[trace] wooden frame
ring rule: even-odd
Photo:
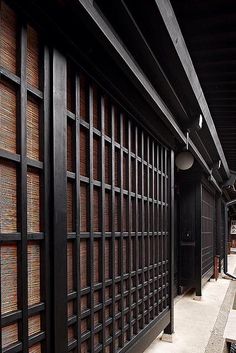
[[[76,83],[72,95],[80,104],[88,104],[87,116],[81,115],[81,107],[76,108],[76,116],[72,110],[67,110],[67,119],[78,127],[72,131],[80,131],[80,141],[77,137],[76,148],[69,158],[74,158],[78,167],[74,172],[67,171],[67,179],[74,182],[78,179],[79,186],[87,189],[87,203],[82,203],[78,195],[72,203],[77,211],[71,213],[75,216],[73,223],[78,224],[78,208],[81,214],[88,212],[88,222],[85,230],[77,226],[76,231],[68,234],[68,241],[72,241],[77,250],[81,243],[85,241],[89,258],[85,257],[87,271],[85,285],[75,282],[73,291],[68,296],[68,301],[79,298],[73,316],[68,317],[68,326],[72,329],[76,323],[76,332],[69,342],[68,350],[77,349],[81,351],[88,349],[92,352],[115,350],[119,347],[126,351],[136,336],[155,320],[158,326],[158,317],[168,313],[171,304],[169,294],[171,280],[169,268],[169,254],[170,241],[167,241],[169,226],[169,208],[171,203],[169,174],[171,164],[173,169],[173,156],[170,163],[170,152],[151,137],[135,121],[124,115],[121,108],[113,103],[111,99],[73,64],[74,73],[70,79]],[[151,209],[155,217],[153,205],[163,219],[158,229],[154,230],[154,217],[151,222]],[[86,135],[87,147],[83,147],[83,154],[77,155],[79,140],[82,145],[84,139]],[[82,158],[87,165],[82,174],[77,161]],[[95,115],[94,108],[98,106],[99,129],[93,120]],[[99,216],[95,203],[95,193],[101,194],[97,201],[102,212]],[[111,201],[109,211],[105,212],[106,192]],[[86,296],[88,300],[87,309],[82,309],[81,303]],[[159,251],[151,256],[150,242]],[[101,152],[98,164],[94,158],[97,149]],[[111,255],[106,255],[105,245],[108,241]],[[86,93],[82,92],[85,86],[80,85],[82,77],[86,82]],[[87,321],[85,333],[78,325]],[[101,262],[97,267],[97,252],[101,254]],[[135,185],[131,183],[132,171],[135,172]],[[75,256],[73,263],[76,270],[79,258]],[[106,230],[107,218],[109,218],[110,230]],[[108,171],[110,175],[110,182],[105,178]],[[110,337],[106,332],[106,327],[110,327]],[[142,143],[138,150],[138,137]],[[107,158],[106,153],[110,154],[110,165]],[[106,278],[106,272],[110,272],[110,278]],[[68,69],[73,63],[67,61]],[[87,149],[87,159],[84,159],[84,154]],[[132,205],[136,214],[131,214]],[[105,315],[108,309],[110,318]],[[133,171],[131,165],[135,165],[135,171]],[[106,268],[110,262],[110,271]],[[81,102],[81,95],[86,98]],[[108,263],[103,257],[108,256]],[[73,142],[74,137],[68,135]]]
[[[30,86],[27,81],[26,52],[27,45],[26,20],[21,32],[20,77],[0,67],[1,76],[16,86],[19,91],[18,105],[20,109],[17,117],[19,124],[19,148],[16,154],[0,149],[0,160],[9,160],[18,165],[20,182],[19,209],[20,229],[11,234],[0,234],[1,242],[16,242],[19,246],[19,310],[1,317],[1,327],[19,321],[19,342],[3,350],[7,353],[31,350],[35,344],[40,344],[40,351],[60,353],[67,351],[82,351],[86,349],[92,352],[115,350],[128,351],[144,336],[147,344],[149,331],[153,333],[166,327],[170,321],[169,311],[173,309],[170,243],[168,238],[173,236],[170,226],[170,208],[174,208],[170,192],[173,181],[173,154],[119,105],[106,91],[87,76],[87,117],[81,114],[82,77],[84,73],[75,63],[72,92],[74,105],[70,110],[66,96],[67,69],[71,64],[70,60],[57,50],[43,46],[43,58],[40,87]],[[36,232],[28,232],[27,226],[27,168],[32,168],[42,180],[40,218],[41,228]],[[40,247],[40,302],[28,308],[28,290],[27,276],[28,266],[27,249],[28,243],[36,240]],[[32,159],[27,156],[27,96],[33,97],[40,105],[40,159]],[[82,129],[87,136],[87,175],[81,174],[82,157],[80,151]],[[41,314],[41,330],[28,338],[28,317]],[[81,200],[81,184],[87,188],[87,228],[82,230],[80,213],[85,204]],[[68,168],[67,130],[72,125],[71,146],[72,168]],[[83,256],[87,257],[86,270],[86,287],[81,284],[81,259],[85,262]],[[99,126],[94,123],[95,88],[99,91],[97,103]],[[110,181],[106,181],[106,145],[111,157],[109,166]],[[110,228],[106,230],[106,192],[110,199],[108,214]],[[66,280],[72,267],[71,291],[67,291],[70,284]],[[108,256],[109,270],[106,260],[106,248],[107,240],[111,250]],[[67,306],[72,302],[72,314],[67,317]],[[96,142],[99,146],[97,151],[98,161],[94,160]],[[81,244],[86,241],[86,251],[82,255]],[[87,329],[82,332],[82,322],[87,321]],[[69,246],[72,251],[72,261],[68,260]],[[87,308],[82,308],[82,302],[86,296]],[[106,127],[107,121],[110,125],[109,133]],[[97,206],[93,205],[98,194]],[[156,215],[162,219],[155,221]],[[101,263],[96,257],[101,255]],[[110,270],[109,279],[105,276]],[[71,229],[67,228],[71,220]],[[106,309],[110,312],[107,318]],[[107,335],[106,328],[110,330]]]
[[[50,238],[49,215],[50,172],[49,167],[49,57],[48,48],[40,42],[38,49],[41,54],[40,60],[36,54],[28,60],[38,60],[37,66],[39,83],[37,87],[30,85],[27,71],[32,63],[26,60],[30,50],[29,35],[30,28],[26,20],[21,16],[16,15],[18,32],[15,34],[18,50],[16,57],[16,72],[12,72],[9,68],[0,67],[2,85],[9,84],[15,89],[17,110],[16,115],[16,153],[10,152],[4,149],[0,149],[0,165],[11,162],[17,174],[18,191],[15,202],[17,206],[17,232],[0,233],[1,248],[13,244],[17,249],[17,310],[1,314],[0,324],[1,328],[1,348],[3,343],[3,329],[16,323],[18,340],[5,346],[3,352],[31,351],[31,346],[40,345],[44,352],[50,352],[50,314],[49,243]],[[28,157],[27,144],[29,142],[28,130],[29,128],[27,106],[31,98],[38,109],[38,140],[39,158]],[[28,178],[30,173],[39,179],[40,184],[36,195],[39,199],[38,222],[40,228],[31,230],[31,215],[29,209],[31,200],[28,194],[29,182]],[[30,304],[33,300],[29,297],[28,292],[33,283],[28,278],[31,264],[41,267],[37,272],[39,277],[37,286],[39,302]],[[30,259],[29,246],[33,250],[34,245],[38,248],[37,258]],[[32,323],[31,319],[37,318],[37,325]],[[33,333],[28,333],[29,328]]]

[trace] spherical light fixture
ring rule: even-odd
[[[181,151],[183,152],[178,153],[175,159],[175,163],[178,169],[183,170],[187,170],[191,168],[194,162],[194,158],[192,154],[192,153],[187,150],[185,151]]]

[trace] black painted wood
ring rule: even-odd
[[[20,210],[19,214],[21,221],[21,240],[19,250],[20,251],[19,256],[20,261],[18,263],[21,272],[19,280],[18,295],[19,306],[22,308],[22,320],[19,326],[19,334],[22,340],[22,348],[25,353],[28,349],[28,286],[27,288],[28,280],[27,255],[27,236],[26,238],[27,230],[27,168],[26,145],[27,135],[26,128],[26,107],[27,101],[26,78],[26,58],[27,38],[26,25],[22,25],[21,32],[20,39],[21,37],[20,52],[20,71],[21,79],[19,103],[20,103],[20,115],[19,113],[20,121],[19,120],[20,128],[20,151],[21,157],[20,180],[20,189],[19,193],[20,197]]]
[[[67,248],[66,235],[67,231],[66,227],[67,223],[66,218],[66,61],[64,57],[61,53],[54,49],[53,54],[53,140],[53,226],[53,320],[54,324],[53,329],[53,349],[55,353],[64,353],[67,349],[67,273]]]
[[[168,165],[170,172],[170,176],[168,181],[169,187],[169,193],[168,197],[169,209],[170,224],[168,226],[168,238],[169,260],[169,267],[168,265],[169,273],[168,279],[169,281],[169,295],[170,317],[170,321],[169,325],[165,328],[164,332],[167,334],[174,334],[174,289],[175,291],[174,284],[174,275],[175,269],[174,264],[175,260],[174,255],[175,257],[175,248],[174,246],[176,234],[175,233],[175,222],[174,224],[175,218],[175,170],[174,159],[175,157],[173,149],[171,152],[170,160],[168,161]]]
[[[80,82],[79,77],[77,74],[75,77],[75,112],[76,116],[75,127],[75,175],[76,173],[75,180],[75,194],[76,192],[75,201],[75,226],[76,238],[75,247],[76,251],[75,258],[75,264],[74,271],[76,274],[75,283],[77,291],[76,305],[77,317],[76,327],[77,347],[77,353],[81,352],[81,296],[80,273],[80,124],[79,120],[80,112],[80,99],[79,101],[80,95]]]
[[[146,129],[131,117],[121,114],[120,142],[116,141],[114,135],[114,123],[115,107],[112,100],[111,108],[112,132],[111,137],[104,134],[104,103],[101,97],[102,126],[100,131],[93,126],[93,90],[90,86],[90,122],[86,122],[80,117],[79,102],[77,100],[75,113],[67,111],[66,102],[66,58],[56,50],[52,50],[52,67],[49,69],[49,53],[45,54],[45,73],[44,92],[34,91],[33,87],[28,87],[30,94],[34,94],[41,102],[43,98],[44,141],[45,141],[43,162],[36,162],[26,159],[26,163],[40,171],[45,188],[43,192],[43,205],[45,232],[30,234],[25,239],[37,239],[42,241],[44,263],[42,267],[42,278],[47,284],[47,288],[42,291],[43,304],[47,319],[42,324],[46,330],[30,341],[30,346],[41,340],[47,339],[48,351],[52,350],[56,353],[74,349],[79,353],[82,343],[86,340],[90,343],[89,350],[96,352],[103,350],[110,344],[115,352],[118,339],[121,350],[126,351],[125,345],[130,348],[155,322],[158,329],[168,322],[169,300],[167,226],[170,220],[167,211],[167,192],[169,188],[167,181],[167,160],[169,153]],[[80,176],[79,134],[81,126],[89,133],[89,176]],[[81,239],[86,239],[90,247],[88,287],[80,289],[80,269],[79,264]],[[75,128],[75,171],[66,171],[66,123],[68,119]],[[80,181],[87,184],[89,191],[89,231],[80,232]],[[66,223],[66,180],[75,183],[75,201],[73,210],[75,229],[67,234]],[[68,238],[73,244],[73,251],[77,253],[74,260],[74,291],[67,295],[66,274],[66,249]],[[95,135],[101,142],[101,178],[98,182],[93,179],[93,141]],[[100,205],[102,212],[100,232],[93,232],[93,212],[94,188],[99,188],[101,195]],[[108,143],[112,151],[112,185],[106,185],[104,179],[104,143]],[[112,231],[106,233],[104,229],[104,201],[105,191],[109,191],[112,196],[112,206],[109,213],[112,220]],[[95,239],[100,241],[102,258],[99,267],[101,282],[96,284],[93,279],[94,273],[94,256],[93,251]],[[112,275],[110,279],[105,279],[104,270],[105,263],[104,254],[104,246],[107,239],[111,240],[112,245],[111,268]],[[119,271],[123,266],[123,251],[122,242],[127,241],[127,271],[121,273],[117,276],[115,272],[115,263],[116,259],[115,242],[118,238],[119,242]],[[120,196],[120,207],[119,214],[121,231],[114,231],[115,193]],[[118,171],[120,178],[120,186],[114,184],[115,170],[115,149],[120,153],[120,167]],[[67,321],[67,300],[74,300],[75,314]],[[128,228],[124,229],[123,207],[125,198],[128,200]],[[89,307],[81,314],[80,303],[81,295],[87,295],[89,299]],[[75,339],[67,346],[67,328],[75,326]],[[128,124],[128,146],[123,146],[123,121]],[[131,228],[131,199],[135,201],[135,229]],[[152,230],[154,217],[164,216],[160,229]],[[81,319],[87,319],[89,326],[88,331],[82,335],[80,329]],[[113,324],[113,334],[105,341],[105,325]],[[97,310],[102,311],[102,320],[95,328],[94,317]],[[135,163],[135,187],[132,188],[131,171],[133,159]],[[101,302],[94,306],[94,291],[102,293]],[[112,317],[105,319],[104,309],[109,304],[112,308]],[[112,297],[105,302],[105,287],[112,287]],[[154,153],[157,149],[157,161],[160,153],[162,162],[154,168]],[[75,95],[77,99],[79,95],[79,77],[76,75]],[[100,336],[99,346],[94,347],[94,337],[98,332]],[[125,156],[128,161],[128,169],[124,175],[123,160]],[[154,177],[155,173],[157,177],[157,195],[154,195]],[[52,74],[51,95],[49,100],[49,73]],[[135,152],[131,147],[133,130],[135,134]],[[11,239],[20,241],[21,234],[15,233]],[[138,150],[138,134],[141,138],[141,156]],[[121,301],[121,307],[117,314],[115,304]],[[52,108],[52,123],[49,117],[49,107],[50,103]],[[135,256],[135,269],[132,268],[131,256]],[[52,346],[49,341],[50,325],[52,329]],[[128,187],[124,189],[124,178],[128,179]],[[117,284],[121,284],[120,293],[116,294]],[[20,163],[20,156],[14,156],[16,163]],[[141,229],[138,228],[139,215],[141,219]],[[131,251],[134,239],[135,255]],[[141,183],[141,193],[138,189],[139,179]],[[115,326],[120,318],[119,329]],[[164,310],[167,314],[163,322]],[[157,254],[160,248],[161,259]],[[48,168],[52,160],[52,169]],[[141,166],[139,174],[137,165]],[[123,304],[126,299],[129,305]],[[140,212],[138,203],[142,205]],[[43,351],[47,347],[43,343]],[[147,170],[146,177],[143,170]],[[140,335],[133,337],[140,331]],[[21,349],[19,345],[14,349]],[[149,155],[152,150],[152,159]],[[49,324],[50,314],[52,320]],[[144,151],[148,151],[146,157]],[[50,220],[53,224],[50,228]],[[153,214],[152,223],[150,218]],[[53,152],[51,157],[49,151]]]
[[[200,182],[197,182],[196,189],[196,236],[195,257],[195,267],[196,295],[201,297],[202,293],[202,255],[201,257],[202,251],[202,233],[201,235],[202,227],[201,217],[202,215],[202,207],[201,203],[202,199],[202,186]]]
[[[42,295],[42,299],[45,303],[45,313],[42,317],[42,324],[45,331],[45,341],[43,345],[44,350],[49,353],[51,349],[51,289],[51,272],[50,249],[50,235],[52,234],[51,223],[52,210],[51,209],[51,164],[50,155],[51,147],[50,138],[51,134],[50,119],[50,59],[49,48],[45,46],[43,56],[43,100],[42,113],[43,119],[42,130],[42,140],[41,144],[43,147],[43,159],[44,163],[43,176],[43,189],[42,193],[43,207],[43,218],[42,222],[44,226],[44,230],[43,237],[44,241],[42,246],[41,267],[41,274],[42,283],[41,287]]]

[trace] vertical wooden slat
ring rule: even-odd
[[[155,235],[155,231],[157,231],[154,226],[155,222],[155,217],[157,217],[157,214],[155,214],[155,206],[154,200],[158,198],[154,196],[156,196],[155,193],[155,166],[155,152],[154,154],[155,148],[155,143],[156,142],[152,141],[152,147],[151,145],[152,151],[152,207],[150,211],[151,213],[152,211],[152,242],[151,240],[152,248],[152,272],[153,270],[152,277],[152,314],[151,318],[154,319],[155,317],[155,261],[156,263],[155,254],[156,240],[159,237]]]
[[[64,353],[67,349],[67,275],[67,257],[66,222],[66,81],[66,60],[56,49],[53,52],[53,184],[53,214],[54,218],[53,223],[54,228],[53,239],[53,276],[54,280],[53,287],[53,319],[54,325],[53,340],[53,349],[54,353]],[[58,254],[60,254],[60,261],[58,261]]]
[[[67,171],[74,172],[74,160],[75,156],[74,149],[74,133],[73,135],[74,129],[74,121],[69,121],[68,117],[67,119]]]
[[[3,290],[2,283],[2,256],[0,256],[0,352],[2,351],[3,341],[3,335],[2,318],[2,306],[3,298],[2,294]],[[1,253],[2,249],[0,246],[0,251]]]
[[[145,277],[144,271],[145,263],[145,241],[144,234],[145,228],[144,230],[145,224],[144,203],[144,182],[145,184],[144,175],[144,133],[145,132],[141,131],[141,198],[142,196],[141,205],[141,234],[142,232],[141,238],[142,246],[141,253],[142,259],[141,257],[142,271],[142,290],[141,288],[142,294],[142,304],[141,302],[142,308],[142,319],[141,324],[142,328],[144,327],[145,319],[144,315],[145,307],[144,299],[145,293],[144,287]]]
[[[168,298],[168,288],[167,288],[170,284],[168,280],[169,276],[168,274],[169,270],[169,259],[168,246],[167,242],[169,237],[168,226],[168,196],[167,191],[168,193],[167,182],[168,169],[167,166],[167,151],[165,147],[164,152],[164,199],[165,203],[164,214],[164,243],[165,263],[165,283],[165,301],[164,303],[165,309],[168,304],[169,299]]]
[[[93,94],[92,87],[89,87],[89,229],[90,233],[89,248],[90,246],[89,253],[90,257],[89,262],[89,266],[90,272],[89,270],[90,288],[90,330],[91,334],[90,339],[90,352],[93,353],[94,351],[94,248],[93,250],[94,244],[94,206],[93,208],[94,202],[94,196],[93,173]]]
[[[164,241],[163,237],[164,216],[163,203],[163,148],[164,147],[160,146],[160,172],[161,172],[160,176],[161,180],[160,184],[161,188],[160,193],[160,200],[161,204],[160,207],[161,211],[160,218],[160,252],[161,272],[161,291],[160,289],[161,297],[161,301],[160,305],[161,309],[161,313],[163,310],[163,297],[164,291],[163,293],[164,278],[163,280],[164,272],[164,267],[163,263],[164,259],[163,246]]]
[[[155,284],[155,289],[157,289],[157,300],[156,299],[157,305],[155,314],[158,315],[160,311],[159,310],[159,297],[160,299],[159,290],[159,282],[160,266],[159,268],[160,258],[159,256],[160,252],[160,233],[159,235],[160,227],[160,208],[159,204],[160,198],[160,182],[159,180],[160,176],[159,172],[161,168],[160,169],[159,147],[157,144],[156,149],[156,153],[157,173],[157,177],[156,181],[157,185],[157,229],[156,253],[157,273],[157,280]]]
[[[127,127],[128,129],[127,134],[128,160],[128,168],[126,177],[128,186],[128,208],[127,212],[126,217],[128,216],[128,269],[129,276],[128,281],[128,288],[129,292],[128,296],[129,310],[128,314],[130,318],[129,324],[128,337],[129,341],[132,337],[132,328],[133,328],[131,320],[133,318],[132,315],[131,304],[132,306],[131,295],[132,284],[131,273],[132,269],[131,258],[132,258],[131,253],[131,204],[131,122],[129,118]]]
[[[170,155],[170,159],[168,163],[169,167],[168,172],[169,199],[169,218],[168,231],[170,232],[169,237],[169,244],[168,242],[169,250],[169,285],[170,283],[169,292],[170,314],[170,324],[165,328],[165,333],[170,334],[174,333],[174,253],[175,233],[174,235],[175,226],[174,222],[175,218],[175,198],[174,200],[175,194],[175,176],[174,171],[175,173],[174,158],[174,152],[175,151],[171,150]]]
[[[150,188],[150,178],[149,180],[150,170],[149,166],[150,160],[150,154],[149,149],[150,147],[149,136],[147,136],[146,144],[147,152],[147,229],[146,227],[147,234],[147,243],[146,241],[147,247],[146,251],[147,257],[147,320],[146,324],[150,322],[150,302],[149,298],[150,290],[150,210],[149,206]]]
[[[117,259],[115,257],[115,221],[114,219],[115,215],[115,211],[118,212],[116,207],[115,204],[115,191],[114,189],[115,185],[114,181],[115,175],[115,156],[114,135],[114,110],[112,106],[111,111],[111,138],[112,152],[111,185],[111,195],[112,201],[111,214],[111,218],[112,242],[111,254],[112,260],[112,268],[111,272],[112,276],[112,349],[114,352],[115,348],[115,279],[116,273],[115,266],[115,262]],[[105,127],[106,129],[106,120],[105,122]],[[110,123],[108,122],[107,122],[108,125]]]
[[[76,196],[75,197],[76,200],[75,205],[75,212],[76,218],[75,222],[76,240],[75,249],[76,247],[76,253],[75,257],[76,265],[76,284],[77,296],[76,300],[77,320],[76,330],[77,334],[77,353],[81,352],[81,290],[80,273],[81,269],[80,264],[80,240],[81,242],[80,235],[80,208],[81,210],[80,201],[80,142],[80,123],[79,119],[80,111],[80,82],[79,77],[80,76],[76,75],[75,82],[75,108],[76,118],[75,127],[76,131],[75,140],[75,151],[76,149],[75,158],[75,170],[76,174],[75,189]]]
[[[51,315],[51,277],[50,248],[49,250],[50,242],[50,214],[51,185],[50,174],[51,176],[50,161],[50,118],[49,104],[50,96],[50,78],[49,49],[45,46],[43,57],[43,105],[42,109],[43,113],[43,123],[41,127],[42,131],[41,141],[43,141],[42,151],[44,164],[43,177],[43,191],[42,195],[43,201],[43,225],[45,238],[42,246],[41,263],[41,276],[43,284],[41,287],[41,294],[42,298],[45,302],[45,313],[42,317],[42,326],[46,334],[44,349],[46,353],[49,353],[51,349],[51,327],[50,323]]]
[[[136,125],[135,128],[135,167],[136,171],[135,176],[135,215],[136,213],[135,221],[135,266],[136,276],[135,274],[136,290],[135,294],[136,304],[135,313],[136,319],[135,330],[135,334],[137,334],[139,330],[139,325],[138,314],[139,314],[138,310],[138,306],[139,292],[138,288],[139,280],[138,274],[139,262],[139,244],[138,229],[139,225],[138,208],[138,180],[139,176],[138,169],[138,158],[137,160],[138,152],[138,129]]]
[[[200,181],[198,181],[196,185],[196,217],[197,223],[196,221],[197,226],[196,233],[196,243],[195,252],[196,262],[195,266],[196,280],[196,295],[201,297],[202,293],[202,256],[199,256],[199,254],[202,254],[202,234],[201,236],[202,228],[202,224],[201,220],[202,214],[201,204],[202,198],[202,185]]]
[[[120,163],[119,167],[120,173],[120,200],[121,218],[120,227],[121,225],[120,242],[120,247],[121,251],[120,252],[121,274],[121,341],[122,347],[124,344],[124,280],[123,275],[125,270],[124,269],[124,257],[126,262],[126,256],[124,256],[124,240],[123,234],[124,228],[124,220],[123,213],[124,205],[123,184],[124,180],[123,179],[124,174],[123,165],[123,160],[124,156],[123,149],[123,135],[124,123],[123,125],[124,116],[121,114],[119,114],[120,118],[120,132],[119,137],[121,149],[120,147]],[[117,121],[114,127],[114,134],[115,132],[115,126],[117,129]],[[126,208],[125,211],[126,212]]]
[[[19,335],[22,342],[22,350],[26,352],[28,351],[28,288],[27,273],[28,269],[27,260],[27,193],[27,169],[26,146],[27,137],[26,126],[26,106],[27,102],[26,79],[26,62],[27,40],[27,34],[25,25],[23,25],[21,29],[20,56],[20,73],[21,77],[20,92],[20,112],[19,116],[20,124],[20,151],[21,157],[20,180],[20,208],[21,230],[21,243],[19,249],[20,254],[19,258],[21,266],[21,272],[19,280],[19,303],[22,310],[22,320],[19,326]]]
[[[105,285],[107,266],[107,259],[109,262],[109,258],[106,253],[106,248],[105,250],[106,245],[105,232],[107,231],[106,226],[106,222],[107,216],[109,220],[109,210],[107,215],[106,213],[105,215],[106,209],[105,183],[105,158],[106,160],[105,151],[104,125],[104,118],[105,112],[104,103],[104,99],[105,98],[101,97],[100,117],[101,127],[101,184],[101,215],[102,213],[101,222],[101,231],[102,235],[101,254],[102,279],[102,327],[103,325],[102,332],[102,351],[105,351],[105,346],[106,334],[105,323],[106,319],[105,312],[105,292],[106,290]]]

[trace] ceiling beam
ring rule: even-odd
[[[180,142],[186,144],[186,136],[176,122],[172,114],[167,107],[150,82],[144,74],[133,58],[110,25],[97,9],[92,2],[85,0],[77,0],[93,21],[96,28],[96,34],[104,44],[106,43],[108,49],[110,48],[109,52],[112,51],[114,56],[116,54],[117,64],[119,58],[119,65],[122,61],[122,66],[124,71],[135,84],[136,88],[139,89],[148,100],[154,109],[167,125],[172,132]],[[221,191],[220,187],[215,179],[212,175],[210,167],[209,167],[199,151],[191,139],[189,139],[189,147],[195,157],[203,168],[211,178],[210,180],[218,191]],[[221,163],[226,163],[225,159]]]

